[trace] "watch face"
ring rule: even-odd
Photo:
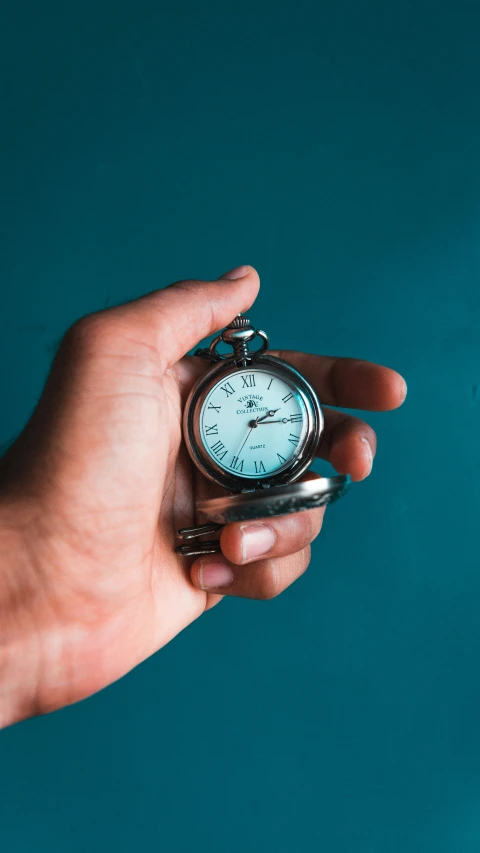
[[[251,480],[265,480],[290,468],[302,452],[311,429],[311,415],[304,394],[294,378],[271,367],[260,367],[252,365],[244,369],[239,369],[217,380],[209,389],[199,411],[198,432],[205,451],[215,465],[231,475]]]

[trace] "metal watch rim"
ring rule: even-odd
[[[201,375],[192,388],[185,404],[183,420],[183,429],[184,439],[191,459],[208,479],[234,492],[251,491],[258,489],[266,489],[294,482],[305,472],[315,457],[323,430],[324,420],[321,404],[312,386],[298,370],[283,360],[269,354],[260,356],[252,360],[251,368],[268,368],[286,378],[298,388],[307,409],[308,418],[307,437],[303,448],[293,459],[291,464],[278,473],[274,473],[270,477],[259,479],[241,477],[227,472],[213,461],[205,449],[199,433],[199,419],[196,414],[211,386],[215,385],[220,376],[226,376],[244,370],[232,358],[215,363]]]

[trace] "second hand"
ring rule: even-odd
[[[250,428],[241,446],[236,455],[236,458],[239,459],[241,451],[242,451],[244,446],[248,439],[254,427],[250,425]]]

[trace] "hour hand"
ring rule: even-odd
[[[257,418],[255,422],[253,422],[257,425],[269,417],[273,417],[276,412],[280,410],[278,409],[276,410],[269,410],[265,415],[260,418]]]

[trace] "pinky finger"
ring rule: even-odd
[[[281,593],[304,573],[310,563],[310,545],[291,555],[263,560],[241,566],[229,562],[222,554],[205,557],[195,560],[191,567],[191,579],[194,586],[209,593],[263,600],[272,599]]]

